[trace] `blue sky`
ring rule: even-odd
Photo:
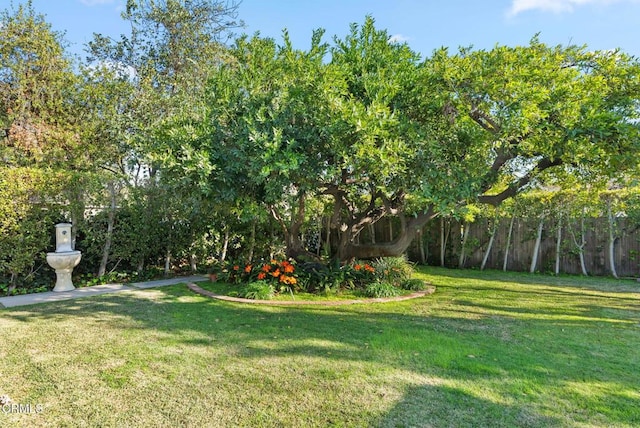
[[[327,29],[327,42],[332,35],[345,36],[352,22],[362,23],[367,14],[374,16],[378,27],[387,29],[389,34],[406,41],[416,51],[427,57],[440,46],[447,46],[455,50],[460,46],[472,45],[477,48],[490,48],[497,44],[512,45],[525,44],[538,32],[542,41],[551,45],[586,44],[591,50],[620,48],[627,53],[640,57],[640,0],[371,0],[244,0],[240,7],[240,17],[247,27],[239,31],[252,34],[258,30],[262,35],[280,39],[282,28],[287,28],[296,47],[303,48],[308,46],[312,30],[319,27]],[[81,55],[84,44],[90,40],[94,32],[115,37],[127,31],[126,23],[119,17],[126,0],[32,0],[35,10],[46,15],[55,30],[66,31],[66,38],[71,44],[70,52]],[[12,2],[17,4],[25,0],[0,0],[0,8],[4,9]]]

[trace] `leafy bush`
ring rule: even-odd
[[[355,288],[356,287],[364,288],[369,284],[375,281],[377,277],[375,268],[370,264],[366,262],[360,261],[356,261],[350,267],[352,270],[352,275]]]
[[[320,263],[308,262],[300,265],[298,274],[299,284],[302,289],[309,292],[323,292],[328,293],[336,291],[342,286],[345,281],[345,275],[346,271],[339,266],[333,265],[325,265]]]
[[[263,281],[255,281],[257,282],[252,282],[243,288],[239,294],[243,298],[259,300],[271,300],[274,296],[274,289],[272,285]]]
[[[420,291],[425,290],[426,288],[426,284],[423,280],[417,279],[410,279],[403,281],[400,283],[400,287],[405,290]]]
[[[383,282],[377,281],[366,286],[364,290],[364,294],[368,297],[376,298],[391,297],[397,296],[399,293],[399,289],[392,284],[388,282]]]
[[[404,257],[386,257],[377,259],[374,263],[373,266],[377,275],[381,282],[388,282],[396,286],[400,286],[402,282],[410,279],[414,272],[412,264]]]

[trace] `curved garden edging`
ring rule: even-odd
[[[430,286],[425,290],[412,293],[407,295],[385,298],[371,298],[347,300],[325,301],[288,301],[266,300],[258,300],[219,295],[204,289],[193,283],[187,283],[187,287],[192,291],[198,294],[215,299],[232,302],[264,305],[281,306],[304,305],[335,306],[357,304],[380,303],[401,301],[414,299],[435,293],[435,286]]]

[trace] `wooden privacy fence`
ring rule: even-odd
[[[443,265],[451,267],[480,268],[486,255],[485,269],[503,269],[506,254],[506,269],[512,271],[530,271],[540,224],[540,219],[514,218],[510,240],[509,233],[511,218],[502,218],[495,227],[486,219],[478,219],[472,223],[462,223],[452,219],[437,219],[430,223],[415,240],[407,252],[409,259],[416,262],[425,262],[431,265]],[[537,254],[536,272],[554,273],[556,265],[556,255],[559,251],[559,273],[582,274],[578,245],[585,241],[582,249],[585,267],[589,275],[610,275],[609,250],[609,226],[606,218],[586,218],[584,222],[583,237],[579,221],[563,225],[558,246],[557,225],[551,219],[542,222],[541,236]],[[640,277],[640,230],[627,224],[626,219],[617,219],[616,236],[614,248],[614,257],[617,274],[622,277]],[[395,236],[399,229],[398,219],[387,219],[378,222],[375,227],[362,233],[359,242],[370,242],[371,236],[380,242]],[[493,229],[496,230],[490,252],[487,252]]]

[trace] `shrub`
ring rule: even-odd
[[[424,290],[426,289],[426,285],[425,281],[418,279],[407,279],[409,280],[402,281],[400,285],[401,288],[405,290],[420,291]]]
[[[375,268],[369,263],[364,261],[355,261],[350,267],[351,271],[351,275],[353,280],[354,286],[362,288],[375,281],[377,277]]]
[[[213,267],[208,270],[215,275],[218,281],[236,284],[248,283],[260,281],[274,285],[274,289],[291,290],[298,288],[297,268],[294,261],[280,260],[271,260],[267,262],[247,263],[243,263],[239,261],[229,261],[220,267]]]
[[[381,282],[388,282],[398,287],[402,282],[410,279],[414,272],[412,264],[404,257],[386,257],[384,258],[380,258],[375,261],[373,265],[377,275]]]
[[[380,281],[369,284],[364,290],[364,294],[368,297],[378,298],[387,297],[393,297],[398,295],[400,290],[392,284],[388,282],[378,282]]]
[[[239,293],[241,297],[249,299],[262,300],[271,300],[274,296],[274,289],[272,285],[264,281],[258,281],[250,283],[242,289],[240,293]]]
[[[309,262],[300,265],[299,278],[301,288],[309,292],[321,292],[330,293],[336,291],[349,283],[349,269],[344,266],[334,265],[324,265],[320,263]]]
[[[268,263],[259,264],[258,266],[246,265],[243,270],[246,275],[254,275],[259,280],[277,284],[280,288],[293,289],[298,283],[295,265],[286,260],[279,261],[275,260],[272,260]]]

